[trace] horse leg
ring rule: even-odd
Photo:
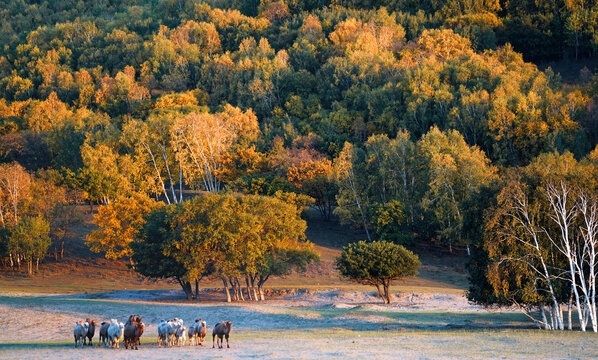
[[[227,348],[230,348],[229,343],[229,335],[228,334],[224,337],[226,337],[227,344]]]

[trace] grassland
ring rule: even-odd
[[[380,359],[393,358],[556,358],[594,358],[598,356],[595,335],[576,332],[550,332],[533,329],[523,315],[515,312],[475,311],[406,311],[369,304],[353,304],[347,307],[335,307],[336,303],[314,305],[302,300],[276,300],[258,305],[249,303],[241,304],[160,302],[126,300],[82,299],[74,297],[1,297],[0,302],[0,358],[19,358],[36,359],[59,358],[64,359],[109,357],[114,359],[127,358],[161,359],[172,358],[279,358],[283,359],[316,358],[362,358],[369,355]],[[142,314],[147,327],[142,340],[142,349],[138,352],[97,348],[74,349],[70,337],[75,320],[87,317],[99,319],[117,318],[123,320],[132,312]],[[233,320],[232,349],[219,350],[207,347],[193,348],[159,349],[154,344],[159,318],[182,317],[187,324],[197,317],[205,318],[211,324],[224,319]]]

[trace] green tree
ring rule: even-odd
[[[373,213],[375,230],[376,233],[381,240],[389,241],[394,243],[405,244],[409,243],[412,239],[406,234],[404,226],[406,222],[406,217],[403,204],[396,200],[392,200],[384,204],[380,204]]]
[[[245,300],[245,295],[251,300],[264,299],[263,285],[272,276],[285,276],[293,269],[304,270],[306,265],[317,259],[311,243],[305,241],[306,222],[299,217],[301,207],[275,198],[255,195],[205,194],[184,202],[167,206],[167,210],[158,210],[159,216],[152,214],[146,220],[155,224],[146,224],[138,234],[139,241],[131,244],[134,253],[132,257],[136,270],[141,263],[140,274],[152,277],[176,277],[188,296],[192,298],[191,283],[195,282],[197,290],[199,281],[208,276],[222,281],[227,293],[227,301]],[[176,261],[178,268],[174,274],[160,265],[161,273],[145,267],[145,260],[137,252],[146,253],[150,249],[161,252],[157,257],[169,265]]]
[[[180,228],[176,228],[177,207],[173,206],[165,206],[147,214],[144,224],[139,230],[136,236],[137,240],[129,244],[132,252],[131,258],[133,270],[143,276],[154,279],[170,279],[174,278],[180,284],[189,300],[193,297],[191,282],[187,278],[187,268],[181,263],[171,254],[168,249],[171,243],[177,240],[173,237],[180,233]]]
[[[340,255],[336,260],[336,265],[341,275],[358,283],[366,285],[371,285],[376,287],[380,296],[387,305],[391,302],[390,287],[393,281],[397,280],[410,276],[415,276],[420,263],[417,255],[406,249],[402,246],[385,241],[381,241],[367,242],[362,241],[350,244],[344,247]],[[383,286],[383,292],[379,287]]]
[[[33,262],[36,261],[36,271],[39,271],[39,261],[43,259],[48,249],[51,244],[51,240],[49,236],[50,228],[48,222],[41,217],[22,217],[13,230],[9,239],[9,252],[16,255],[17,259],[20,258],[27,262],[27,270],[30,276],[33,274]]]
[[[368,241],[371,241],[368,220],[367,210],[369,205],[366,191],[367,187],[367,180],[365,177],[363,151],[347,141],[334,164],[335,179],[339,187],[337,198],[338,207],[333,212],[339,216],[341,223],[345,223],[362,226],[366,234]]]
[[[422,200],[422,205],[424,209],[431,212],[433,221],[437,224],[437,234],[442,242],[446,242],[451,250],[453,244],[463,245],[462,228],[463,218],[465,209],[462,204],[481,188],[496,179],[495,170],[483,151],[474,146],[470,148],[458,131],[452,130],[441,132],[437,127],[433,127],[417,144],[419,155],[424,162],[424,174],[427,181],[427,189]]]

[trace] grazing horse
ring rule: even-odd
[[[230,348],[229,343],[229,338],[232,326],[232,322],[230,321],[224,322],[224,321],[221,323],[217,323],[214,328],[212,333],[213,337],[213,348],[215,348],[215,341],[216,335],[218,338],[218,342],[217,340],[218,346],[219,348],[223,348],[223,337],[225,337],[227,342],[227,348]]]

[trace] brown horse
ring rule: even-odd
[[[215,348],[215,341],[216,335],[218,338],[218,348],[223,348],[223,337],[225,337],[227,342],[227,348],[230,348],[229,343],[229,338],[232,326],[232,322],[230,321],[224,322],[224,321],[221,323],[217,323],[214,328],[212,333],[213,337],[213,348]]]
[[[130,345],[132,349],[138,350],[138,346],[140,343],[139,339],[143,333],[144,329],[144,325],[141,320],[142,320],[140,316],[131,315],[124,328],[124,338],[125,348],[128,349]]]

